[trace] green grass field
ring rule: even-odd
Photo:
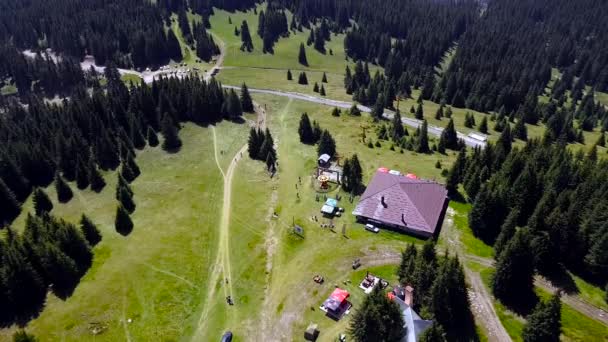
[[[463,252],[469,255],[472,255],[484,258],[493,258],[494,254],[493,248],[474,236],[472,231],[468,224],[468,214],[471,209],[471,204],[451,201],[449,210],[450,210],[446,216],[448,220],[453,220],[452,225],[454,227],[448,227],[442,231],[439,240],[439,246],[443,248],[449,248],[451,243],[455,243],[454,239],[458,241],[463,245]],[[452,236],[449,230],[453,230],[457,232],[457,236]],[[443,225],[450,224],[451,223],[449,221]]]
[[[133,83],[131,84],[137,85],[141,82],[141,78],[139,76],[131,74],[123,74],[122,76],[121,74],[121,79],[124,83],[128,84]]]
[[[291,91],[314,95],[313,88],[314,82],[321,84],[322,73],[326,71],[329,83],[325,85],[328,98],[343,100],[351,100],[351,96],[345,93],[343,82],[346,65],[353,67],[352,61],[347,61],[344,50],[343,40],[344,34],[332,34],[331,41],[326,43],[326,53],[322,54],[312,47],[306,46],[306,52],[309,65],[305,66],[298,63],[299,44],[306,43],[310,30],[304,28],[302,32],[291,32],[289,38],[282,38],[276,43],[272,54],[262,52],[262,39],[257,35],[258,17],[253,11],[231,13],[217,9],[214,15],[210,17],[211,27],[211,32],[222,39],[226,47],[226,58],[224,62],[224,70],[218,75],[218,79],[225,84],[238,85],[244,82],[250,87],[257,88],[271,88],[277,90]],[[241,42],[240,36],[234,36],[235,25],[239,28],[243,20],[247,21],[251,33],[254,46],[254,52],[244,52],[240,50]],[[306,86],[297,85],[297,77],[300,71],[305,71],[310,85]],[[288,81],[286,75],[288,69],[292,69],[293,81]],[[381,69],[376,66],[370,65],[370,73]],[[265,5],[259,5],[258,12],[265,9]],[[287,12],[289,22],[292,13]],[[230,25],[228,18],[232,21]]]

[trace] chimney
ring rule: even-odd
[[[413,294],[414,289],[410,286],[409,285],[405,287],[405,297],[404,301],[408,306],[412,307],[414,303],[414,299]]]
[[[381,196],[381,203],[385,209],[387,206],[387,205],[385,201],[385,197],[383,196]]]

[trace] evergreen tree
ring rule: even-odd
[[[417,252],[416,246],[411,242],[402,253],[401,258],[401,262],[397,270],[397,274],[399,278],[399,284],[412,284],[414,280],[413,276],[415,268],[415,261],[417,256]]]
[[[325,72],[323,72],[322,81],[322,83],[328,83],[328,80]]]
[[[435,115],[435,119],[437,120],[441,120],[441,119],[444,115],[443,105],[441,105],[438,109]],[[465,120],[466,122],[466,119]]]
[[[423,120],[424,114],[424,113],[423,109],[422,104],[419,103],[416,109],[415,114],[415,118],[419,120]]]
[[[392,140],[397,143],[401,140],[405,133],[400,113],[397,111],[394,115],[392,119],[392,123],[391,126],[392,130],[391,135]]]
[[[299,75],[298,84],[305,85],[309,84],[308,83],[307,77],[305,72],[301,72]]]
[[[527,322],[523,330],[522,335],[523,341],[528,342],[556,342],[560,341],[561,327],[561,303],[559,294],[557,293],[552,296],[551,300],[539,302],[531,314],[527,318]]]
[[[225,118],[232,120],[235,120],[241,117],[243,113],[242,105],[240,100],[234,89],[230,89],[230,90],[227,94],[226,99],[222,105],[222,112]]]
[[[488,134],[488,127],[487,116],[484,116],[479,126],[479,131],[484,134]]]
[[[471,311],[463,269],[456,257],[452,258],[446,256],[437,272],[437,276],[433,283],[430,293],[431,299],[431,309],[437,322],[445,329],[447,339],[452,340],[473,340],[476,336],[473,315]]]
[[[119,200],[120,191],[118,190],[125,189],[129,192],[132,197],[134,194],[129,184],[120,173],[118,175],[118,179],[115,197],[116,197],[117,200]]]
[[[293,79],[292,74],[290,69],[288,69],[287,72],[287,80],[291,81]]]
[[[248,25],[246,20],[243,20],[240,31],[242,44],[240,48],[242,52],[243,51],[251,52],[254,48]]]
[[[422,124],[420,128],[420,133],[418,136],[418,140],[416,146],[416,152],[421,153],[429,153],[430,149],[428,143],[428,125],[426,120],[423,120]]]
[[[276,152],[274,146],[274,140],[269,129],[267,127],[263,136],[264,138],[261,145],[259,152],[258,159],[262,161],[266,161],[270,160],[271,161],[276,162],[277,158]]]
[[[87,168],[81,158],[78,158],[78,160],[76,166],[76,184],[78,188],[78,189],[82,190],[86,189],[89,185],[89,172]]]
[[[57,198],[60,203],[65,203],[69,202],[72,198],[73,197],[73,193],[67,182],[62,178],[58,171],[55,176],[55,180],[54,182],[57,195]]]
[[[344,190],[353,194],[359,194],[359,193],[363,187],[362,178],[362,169],[357,155],[355,153],[350,159],[346,157],[342,174],[342,186]]]
[[[258,159],[259,153],[260,155],[260,150],[262,143],[264,139],[264,134],[258,130],[254,129],[256,128],[251,128],[249,137],[248,142],[248,152],[251,159]]]
[[[434,242],[429,239],[424,245],[421,251],[417,255],[412,276],[412,286],[416,291],[417,293],[416,297],[417,299],[414,304],[415,310],[420,311],[421,309],[430,310],[431,306],[431,296],[432,286],[436,276],[438,268]]]
[[[148,144],[150,147],[154,147],[158,146],[159,142],[157,134],[155,130],[150,126],[148,127],[147,136]]]
[[[446,336],[444,331],[441,325],[434,321],[433,322],[430,327],[427,328],[418,338],[417,342],[447,342]]]
[[[505,304],[513,308],[520,310],[531,303],[530,299],[535,297],[533,290],[534,261],[531,251],[529,240],[529,234],[525,229],[520,229],[515,234],[498,257],[497,260],[496,272],[492,280],[492,290],[495,297]]]
[[[169,29],[167,35],[167,49],[169,58],[177,62],[181,61],[183,58],[180,44],[173,30],[174,29]]]
[[[10,189],[5,184],[1,178],[0,180],[0,206],[2,209],[0,212],[0,224],[8,223],[18,216],[21,210],[21,206]]]
[[[307,60],[305,48],[303,43],[301,43],[299,49],[299,51],[298,60],[301,65],[308,66],[308,62]]]
[[[398,305],[387,297],[380,287],[376,286],[370,294],[366,296],[360,308],[354,313],[349,326],[349,332],[353,339],[357,342],[386,341],[400,341],[405,333],[404,324],[401,311]]]
[[[446,110],[445,111],[444,116],[449,119],[453,117],[452,116],[453,112],[452,107],[448,106]]]
[[[136,176],[134,172],[129,166],[129,165],[123,162],[123,163],[121,167],[120,175],[129,183],[133,182],[136,178]]]
[[[317,92],[318,94],[319,90],[319,86],[318,83],[315,82],[315,83],[313,87],[313,92]]]
[[[311,34],[314,34],[314,42],[313,40],[315,50],[316,50],[324,54],[325,52],[325,39],[321,30],[319,29],[317,30],[311,30]]]
[[[341,113],[341,111],[338,107],[334,107],[333,111],[332,109],[332,113],[331,115],[335,117],[339,117]]]
[[[10,294],[8,311],[12,314],[12,320],[20,323],[24,325],[31,319],[32,315],[38,312],[42,309],[44,301],[47,291],[47,287],[32,265],[30,261],[24,253],[23,249],[17,246],[18,241],[13,241],[8,243],[5,250],[3,250],[3,263],[1,267],[5,293]],[[9,229],[8,230],[11,235],[16,234]],[[8,310],[4,306],[2,310]]]
[[[89,163],[88,172],[90,185],[92,190],[98,193],[102,191],[106,184],[106,183],[101,174],[94,163],[92,158],[90,158]]]
[[[313,144],[315,143],[313,129],[308,116],[307,113],[303,113],[300,120],[298,132],[299,133],[300,141],[305,144]]]
[[[138,166],[135,161],[134,155],[133,153],[129,153],[127,156],[126,160],[124,162],[129,168],[133,173],[134,179],[138,177],[141,173],[141,172]]]
[[[446,127],[442,132],[440,137],[440,141],[446,148],[454,150],[459,150],[459,143],[456,130],[455,131],[454,122],[451,118]]]
[[[44,214],[49,213],[53,209],[53,205],[47,194],[40,188],[36,188],[34,191],[33,196],[34,210],[35,208],[36,215],[40,216]]]
[[[245,83],[242,83],[240,98],[242,109],[245,112],[252,113],[254,112],[254,108],[253,101],[250,95],[247,87]]]
[[[353,104],[350,109],[349,112],[350,115],[353,116],[361,116],[361,112],[357,106],[356,104]]]
[[[136,206],[132,198],[132,195],[127,189],[123,188],[119,188],[121,189],[117,189],[119,196],[118,200],[119,200],[121,207],[122,207],[127,210],[130,214],[134,212]]]
[[[523,120],[522,119],[518,119],[515,126],[514,126],[512,134],[513,134],[513,137],[524,141],[527,141],[527,128]]]
[[[5,185],[9,188],[19,202],[23,202],[29,195],[31,191],[31,187],[30,182],[26,179],[13,160],[11,160],[8,156],[4,156],[0,153],[0,179],[4,181]]]
[[[257,33],[260,38],[264,38],[263,37],[265,30],[265,15],[264,11],[260,11],[258,18],[258,28]]]
[[[80,221],[80,227],[83,234],[90,246],[94,246],[98,244],[102,239],[102,237],[97,227],[87,216],[83,214]]]
[[[320,92],[319,92],[321,96],[326,96],[326,92],[324,87],[325,86],[321,85]]]
[[[517,221],[520,215],[520,211],[517,209],[515,209],[510,212],[505,221],[501,227],[500,232],[495,242],[494,247],[495,255],[498,256],[501,254],[505,247],[515,234],[516,230]]]
[[[179,139],[178,131],[170,115],[165,114],[163,118],[161,126],[162,126],[162,132],[164,139],[162,146],[163,149],[168,152],[176,152],[181,148],[182,144],[180,137]]]
[[[317,151],[318,155],[327,154],[331,157],[335,156],[336,152],[336,145],[335,141],[331,135],[328,130],[323,130],[321,134]]]
[[[128,235],[132,232],[133,228],[133,223],[131,219],[127,210],[120,205],[119,205],[116,212],[115,227],[116,231],[120,234],[124,236]]]
[[[371,115],[374,119],[375,121],[380,120],[383,116],[384,112],[385,102],[383,95],[379,95],[372,109]]]

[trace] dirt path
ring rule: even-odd
[[[466,276],[470,286],[468,293],[471,304],[471,308],[476,319],[479,322],[487,329],[489,341],[508,342],[512,341],[506,330],[499,319],[494,309],[493,302],[479,274],[464,267]]]
[[[488,292],[478,272],[474,272],[467,267],[466,263],[462,263],[469,286],[468,293],[472,311],[476,321],[483,326],[487,334],[489,341],[506,342],[511,341],[511,339],[494,310],[493,301],[491,296]],[[471,260],[479,263],[485,266],[491,266],[494,260],[481,258],[465,253],[460,239],[460,235],[454,226],[454,218],[455,212],[452,208],[448,208],[443,228],[441,233],[443,237],[447,242],[451,252],[455,252],[461,260]]]
[[[247,152],[248,144],[244,144],[234,155],[227,170],[223,171],[218,154],[217,135],[215,127],[211,126],[214,148],[214,157],[216,165],[222,175],[223,181],[223,199],[221,216],[219,228],[219,240],[216,258],[211,270],[211,274],[207,286],[206,297],[204,307],[199,318],[196,330],[192,337],[193,342],[201,339],[201,334],[204,333],[212,305],[212,302],[216,296],[216,283],[221,282],[224,298],[228,297],[235,298],[233,286],[230,257],[230,221],[232,189],[232,182],[235,170],[238,163]],[[259,128],[265,128],[266,112],[258,104],[254,104],[256,110],[257,118],[255,126]]]
[[[563,293],[561,297],[562,301],[563,302],[579,312],[608,326],[608,312],[587,302],[576,294]],[[548,292],[553,293],[560,289],[552,284],[550,281],[541,276],[537,275],[534,281],[534,285]],[[472,255],[464,255],[465,259],[475,262],[486,267],[495,267],[495,263],[493,259],[479,257]]]
[[[220,55],[217,57],[215,65],[208,71],[205,73],[204,77],[203,77],[205,81],[209,81],[215,74],[219,73],[219,72],[222,68],[226,54],[226,45],[224,41],[217,35],[215,33],[211,32],[211,34],[220,48]]]
[[[571,294],[563,293],[561,297],[562,302],[570,306],[574,309],[585,315],[602,323],[608,327],[608,313],[602,309],[592,305],[588,303],[583,300],[579,296],[575,294]],[[549,292],[554,292],[559,289],[541,276],[535,276],[535,286],[542,288]]]

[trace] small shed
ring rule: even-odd
[[[327,168],[327,167],[331,166],[330,159],[331,161],[331,156],[330,156],[327,154],[322,154],[318,159],[318,165],[321,167]]]
[[[305,340],[310,341],[316,341],[316,338],[317,340],[319,334],[318,325],[313,323],[311,323],[307,328],[304,334],[304,336]]]

